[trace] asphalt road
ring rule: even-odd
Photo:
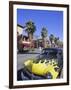
[[[23,66],[24,61],[28,60],[28,59],[37,57],[39,54],[39,53],[34,54],[28,53],[30,54],[17,54],[17,70],[18,70],[24,67]]]
[[[33,51],[31,51],[27,53],[21,53],[23,54],[18,53],[17,56],[17,70],[21,69],[22,67],[23,69],[23,65],[24,61],[28,60],[30,58],[34,58],[38,56],[41,52],[41,50],[39,49],[35,49],[35,51],[31,52]]]

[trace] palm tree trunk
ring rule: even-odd
[[[46,48],[47,46],[46,38],[43,38],[43,47]]]
[[[34,45],[32,43],[33,39],[33,35],[30,33],[28,35],[30,43],[31,41],[30,48]]]
[[[32,34],[30,33],[28,34],[29,40],[30,41],[32,41]]]

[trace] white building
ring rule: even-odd
[[[23,32],[24,27],[18,24],[17,25],[17,31],[20,36]]]

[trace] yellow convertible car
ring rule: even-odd
[[[32,59],[25,61],[24,64],[26,68],[34,74],[36,75],[43,76],[48,74],[49,72],[52,76],[52,79],[56,79],[58,76],[59,72],[59,68],[57,63],[55,59],[49,60],[47,62],[46,58],[42,63],[42,60],[39,60],[38,63],[34,62],[34,60],[30,60]]]

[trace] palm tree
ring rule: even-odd
[[[58,45],[59,37],[55,37],[54,40],[55,44]]]
[[[53,43],[54,39],[54,35],[52,33],[49,37],[51,44]]]
[[[34,32],[35,32],[36,28],[36,27],[34,23],[35,22],[29,21],[26,23],[26,31],[28,34],[29,40],[32,41]]]
[[[63,48],[63,42],[61,41],[59,41],[59,47]]]
[[[52,33],[49,37],[51,43],[51,47],[54,41],[54,35]]]
[[[47,29],[44,27],[43,26],[41,33],[42,38],[43,42],[43,47],[46,48],[47,46],[46,38],[48,33]]]
[[[35,22],[29,21],[26,23],[26,30],[25,30],[28,34],[29,40],[31,43],[30,48],[33,44],[32,43],[33,39],[33,35],[36,30],[36,27],[34,23]]]
[[[37,49],[39,47],[38,43],[39,45],[39,36],[37,35],[35,36],[36,40],[36,45]]]
[[[63,47],[63,42],[59,40],[58,39],[57,46],[59,47]]]

